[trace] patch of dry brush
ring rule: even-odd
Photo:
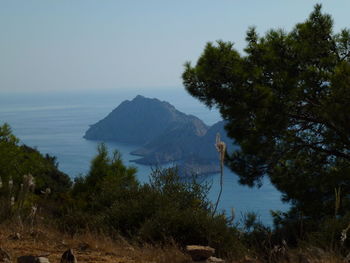
[[[122,239],[117,241],[113,241],[109,238],[102,235],[96,235],[89,233],[73,236],[65,235],[51,228],[38,228],[33,232],[23,230],[18,233],[18,229],[10,225],[0,225],[0,247],[4,248],[10,255],[14,263],[17,257],[25,255],[29,255],[44,256],[49,258],[50,262],[59,262],[64,251],[72,247],[79,262],[130,263],[134,262],[147,263],[155,262],[164,263],[170,263],[168,262],[181,263],[190,262],[189,257],[180,251],[175,245],[170,245],[165,247],[147,246],[135,246]]]

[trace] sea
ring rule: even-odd
[[[210,109],[189,95],[182,87],[178,88],[163,88],[123,89],[86,91],[82,90],[78,91],[4,92],[0,92],[0,124],[8,123],[21,143],[38,149],[41,153],[56,156],[59,163],[59,169],[66,173],[73,179],[78,176],[85,176],[89,170],[90,162],[97,152],[97,147],[100,142],[86,140],[82,137],[89,126],[102,119],[124,100],[131,100],[138,95],[158,99],[169,102],[182,112],[196,116],[203,120],[207,125],[211,125],[222,119],[217,109]],[[229,216],[234,215],[234,224],[243,225],[244,218],[247,213],[253,212],[258,215],[258,219],[265,225],[272,226],[271,210],[287,211],[289,205],[281,202],[281,194],[270,182],[268,178],[264,178],[262,188],[250,188],[239,184],[237,175],[225,167],[224,174],[223,192],[218,208]],[[136,167],[138,180],[143,183],[147,183],[154,167],[146,166],[129,162],[136,157],[129,154],[139,146],[113,142],[105,142],[110,152],[117,150],[122,154],[122,159],[126,165]],[[217,198],[220,188],[220,174],[199,177],[198,180],[211,186],[207,197],[214,203]]]

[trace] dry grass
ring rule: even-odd
[[[121,238],[117,241],[113,240],[106,236],[99,234],[88,233],[72,236],[65,235],[55,229],[46,227],[37,227],[33,233],[29,231],[19,229],[13,225],[0,225],[0,247],[4,248],[11,256],[13,262],[16,262],[17,257],[25,255],[32,255],[48,257],[51,263],[60,262],[61,256],[67,249],[72,248],[79,262],[84,262],[123,263],[188,263],[192,262],[189,256],[185,254],[174,245],[169,245],[165,247],[160,247],[148,245],[141,246],[133,245]],[[336,253],[328,253],[316,248],[307,249],[289,250],[286,257],[278,258],[274,258],[273,262],[284,263],[342,263],[347,262]],[[228,263],[257,263],[264,262],[247,257],[239,261],[225,261]],[[20,239],[15,238],[16,233],[20,233]]]
[[[147,263],[155,262],[166,263],[172,262],[177,263],[182,263],[191,262],[190,258],[179,250],[176,246],[161,247],[147,246],[141,247],[133,246],[124,240],[113,241],[109,238],[102,235],[96,236],[90,233],[82,235],[78,235],[73,237],[65,235],[53,229],[43,228],[38,228],[32,233],[23,230],[21,231],[9,225],[0,225],[0,247],[4,248],[11,256],[14,263],[17,257],[25,255],[47,256],[51,263],[60,262],[61,256],[68,248],[73,248],[75,254],[79,262],[130,263],[134,262]],[[20,233],[20,239],[15,238],[16,233]]]

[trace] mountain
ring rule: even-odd
[[[230,151],[232,147],[233,143],[232,139],[228,138],[224,127],[225,125],[225,121],[219,121],[213,125],[207,130],[206,134],[200,137],[198,141],[193,144],[195,151],[191,156],[188,156],[181,161],[179,166],[182,174],[207,174],[216,173],[220,171],[219,160],[219,155],[215,147],[216,137],[219,132],[221,141],[225,142],[228,148],[227,150]]]
[[[168,103],[157,99],[150,99],[139,95],[131,101],[124,101],[115,109],[103,119],[90,127],[85,133],[84,138],[90,140],[114,141],[140,145],[148,142],[163,134],[166,130],[170,130],[180,126],[185,126],[190,123],[193,123],[195,127],[194,132],[196,135],[201,136],[205,134],[208,128],[202,121],[194,116],[185,114],[175,109],[175,107]]]
[[[139,145],[141,146],[130,153],[140,158],[133,160],[136,163],[148,165],[160,165],[170,163],[177,164],[181,173],[186,174],[196,173],[201,174],[215,173],[219,171],[218,154],[215,147],[216,134],[220,133],[222,141],[225,141],[227,145],[231,140],[227,137],[224,128],[225,122],[221,121],[209,127],[200,119],[192,115],[188,115],[179,111],[173,106],[167,102],[148,98],[139,95],[131,101],[124,101],[115,109],[103,119],[90,127],[86,132],[84,138],[91,140],[114,141]]]
[[[147,143],[135,151],[130,153],[142,157],[133,161],[140,164],[150,165],[167,163],[171,162],[176,163],[187,173],[197,173],[202,174],[215,173],[219,171],[218,156],[215,146],[216,136],[219,132],[221,136],[221,140],[228,144],[231,140],[226,136],[226,132],[224,129],[225,121],[219,121],[208,129],[204,135],[200,136],[196,135],[193,130],[195,129],[193,122],[183,126],[179,126],[165,131],[162,135]]]
[[[144,156],[145,157],[136,161],[139,163],[150,164],[154,164],[155,160],[158,163],[165,163],[174,161],[178,161],[187,157],[193,155],[196,150],[196,146],[199,142],[200,138],[207,132],[202,129],[200,134],[198,131],[198,125],[199,127],[203,124],[197,120],[190,120],[183,123],[177,123],[168,127],[163,133],[152,140],[145,144],[140,148],[130,153],[134,155]]]

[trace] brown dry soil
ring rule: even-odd
[[[0,225],[0,247],[9,253],[13,262],[17,262],[18,257],[27,255],[42,256],[47,257],[51,263],[59,263],[63,253],[70,248],[72,248],[76,257],[78,262],[111,263],[188,263],[193,262],[189,256],[176,247],[176,245],[170,245],[165,247],[161,247],[146,245],[143,246],[133,245],[121,238],[117,241],[113,241],[109,238],[100,234],[96,235],[90,233],[72,236],[64,235],[56,230],[45,227],[41,228],[37,227],[34,231],[31,231],[11,225]],[[318,249],[306,249],[302,250],[288,251],[288,260],[282,259],[276,260],[273,262],[284,263],[340,263],[349,262],[335,253],[330,253],[322,252]],[[262,261],[246,257],[237,262],[242,263],[261,263]],[[231,261],[227,260],[226,263],[233,263],[238,261]]]
[[[109,263],[133,263],[137,262],[144,263],[164,263],[168,263],[172,262],[177,263],[181,263],[192,262],[188,255],[184,254],[175,246],[162,247],[148,246],[133,246],[124,240],[112,241],[108,238],[101,235],[97,236],[92,234],[77,235],[72,237],[63,235],[55,230],[37,229],[33,232],[17,229],[10,229],[12,227],[0,226],[0,246],[10,254],[12,262],[16,262],[19,256],[30,255],[47,257],[51,263],[60,262],[61,256],[67,249],[72,248],[76,257],[78,262],[92,262],[96,263],[100,262]]]

